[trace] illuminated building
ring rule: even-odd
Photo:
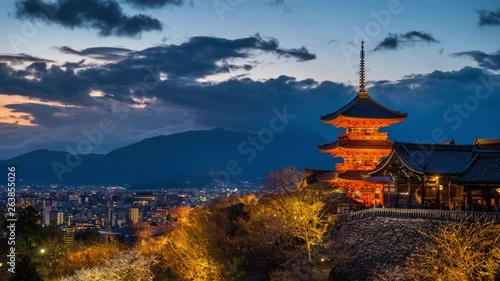
[[[74,242],[74,228],[71,228],[69,227],[65,229],[63,240],[65,245],[72,245]]]
[[[139,222],[139,209],[137,208],[130,208],[130,221],[134,224],[140,223]]]
[[[369,182],[364,179],[368,171],[373,169],[380,163],[382,159],[390,154],[392,149],[392,142],[388,140],[388,134],[379,130],[383,128],[404,121],[407,115],[403,113],[389,109],[371,98],[365,88],[364,44],[362,41],[361,50],[359,91],[354,99],[339,110],[321,117],[323,123],[332,125],[338,128],[345,128],[345,133],[339,134],[337,141],[318,147],[322,153],[329,153],[333,156],[343,158],[343,163],[336,164],[335,171],[318,173],[316,177],[319,181],[326,182],[345,193],[350,197],[368,206],[382,204],[383,189],[384,184]]]
[[[63,212],[61,211],[55,210],[51,210],[49,213],[49,223],[52,225],[59,225],[63,224]]]
[[[428,144],[395,142],[391,154],[375,169],[369,172],[370,177],[366,179],[393,182],[395,186],[395,192],[388,195],[384,200],[392,205],[403,207],[420,207],[438,209],[467,209],[472,210],[473,207],[490,210],[495,205],[500,203],[500,195],[497,190],[500,186],[500,139],[478,139],[471,145],[462,145],[456,144],[452,141],[444,144]]]

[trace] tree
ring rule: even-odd
[[[438,280],[442,281],[453,280],[466,280],[470,281],[481,280],[493,280],[500,272],[500,227],[492,222],[478,222],[471,223],[463,221],[459,223],[451,223],[440,227],[437,233],[429,234],[424,233],[430,240],[427,242],[408,258],[405,270],[407,275],[413,280]]]
[[[63,273],[70,274],[83,268],[90,268],[102,263],[104,260],[109,259],[124,252],[124,246],[114,241],[106,243],[87,243],[79,242],[75,244],[75,246],[68,250],[65,256],[58,261],[61,261],[57,264],[61,269]]]
[[[326,231],[327,225],[323,218],[323,213],[324,203],[313,194],[308,192],[299,192],[277,199],[273,204],[273,208],[276,215],[283,220],[283,224],[287,225],[283,228],[293,237],[299,238],[304,242],[309,262],[312,262],[312,253],[313,247],[321,242]]]
[[[99,265],[89,268],[77,270],[73,276],[66,277],[61,279],[63,281],[98,281],[102,280],[113,281],[153,281],[154,275],[151,269],[157,262],[154,256],[145,257],[138,254],[137,249],[123,254],[116,255],[110,259],[105,260],[103,265]]]
[[[52,239],[41,242],[40,249],[44,249],[43,253],[39,251],[34,254],[34,260],[37,265],[38,271],[41,277],[45,280],[51,280],[55,277],[60,277],[68,272],[67,268],[63,266],[65,258],[67,260],[67,249],[62,240],[63,239]]]
[[[296,168],[292,167],[286,167],[266,175],[266,179],[263,187],[266,189],[277,190],[283,193],[288,194],[299,187],[301,183],[301,179],[302,175]]]
[[[216,224],[207,210],[201,209],[191,211],[185,221],[178,227],[168,234],[164,240],[166,244],[163,253],[163,260],[173,269],[180,280],[224,280],[226,270],[225,263],[232,256],[231,249],[231,242],[222,228]]]
[[[232,281],[239,281],[246,273],[246,272],[242,270],[242,266],[241,261],[239,258],[235,257],[233,257],[232,262],[231,270],[229,274],[228,275],[227,280]]]
[[[42,280],[37,272],[36,268],[31,259],[28,255],[21,255],[17,256],[16,260],[17,262],[15,270],[15,274],[8,280],[10,281],[24,281],[28,280],[33,281],[40,281]]]
[[[40,224],[41,216],[39,212],[31,206],[26,207],[21,209],[18,220],[16,226],[19,230],[20,235],[25,236],[26,240],[26,250],[29,250],[30,247],[36,245],[36,241],[39,241],[41,237],[41,233],[42,229]]]
[[[314,246],[320,244],[326,232],[327,225],[323,218],[323,214],[324,203],[315,195],[309,192],[301,191],[297,191],[289,194],[282,194],[275,196],[261,199],[257,205],[250,208],[250,220],[241,222],[248,232],[251,243],[258,244],[265,242],[272,242],[277,246],[278,250],[284,253],[289,249],[297,249],[297,239],[303,247],[301,251],[300,255],[306,254],[308,261],[311,262]],[[289,262],[293,262],[294,257],[292,253],[285,253]]]

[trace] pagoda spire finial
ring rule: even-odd
[[[359,90],[358,94],[367,94],[365,90],[365,63],[364,59],[365,59],[364,45],[364,41],[361,42],[360,61],[360,75],[359,86]]]

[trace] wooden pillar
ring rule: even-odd
[[[425,181],[425,175],[422,175],[420,179],[421,179],[421,207],[425,207],[426,190]]]
[[[467,187],[467,210],[471,210],[472,204],[472,203],[471,186],[467,186],[466,189]]]
[[[408,176],[407,179],[407,183],[408,189],[407,187],[408,193],[408,207],[410,210],[412,203],[412,190],[411,185],[412,187],[411,182],[411,176]]]
[[[437,209],[441,209],[441,204],[440,200],[441,202],[440,193],[441,193],[440,188],[440,181],[438,176],[436,180],[436,184],[437,198],[436,197],[437,205]]]
[[[491,191],[492,187],[488,186],[484,187],[486,191],[486,206],[488,211],[490,210],[491,204]]]
[[[395,182],[395,190],[396,195],[395,202],[395,206],[393,206],[399,208],[399,192],[400,194],[399,185],[399,176],[397,176]]]
[[[494,195],[495,199],[495,206],[498,206],[500,202],[499,203],[500,199],[500,193],[498,192],[497,192],[496,188],[494,188],[494,192],[495,196]]]

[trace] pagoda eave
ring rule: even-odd
[[[392,148],[378,148],[358,147],[345,147],[339,146],[339,147],[327,149],[319,149],[320,152],[323,153],[337,154],[341,151],[357,151],[355,152],[364,151],[368,151],[391,154]]]
[[[367,128],[375,126],[378,127],[387,127],[391,125],[396,123],[400,123],[404,121],[406,117],[396,118],[377,118],[355,117],[351,117],[339,115],[339,116],[333,119],[327,120],[322,119],[321,121],[325,124],[329,124],[335,126],[336,128],[357,127],[367,127]]]

